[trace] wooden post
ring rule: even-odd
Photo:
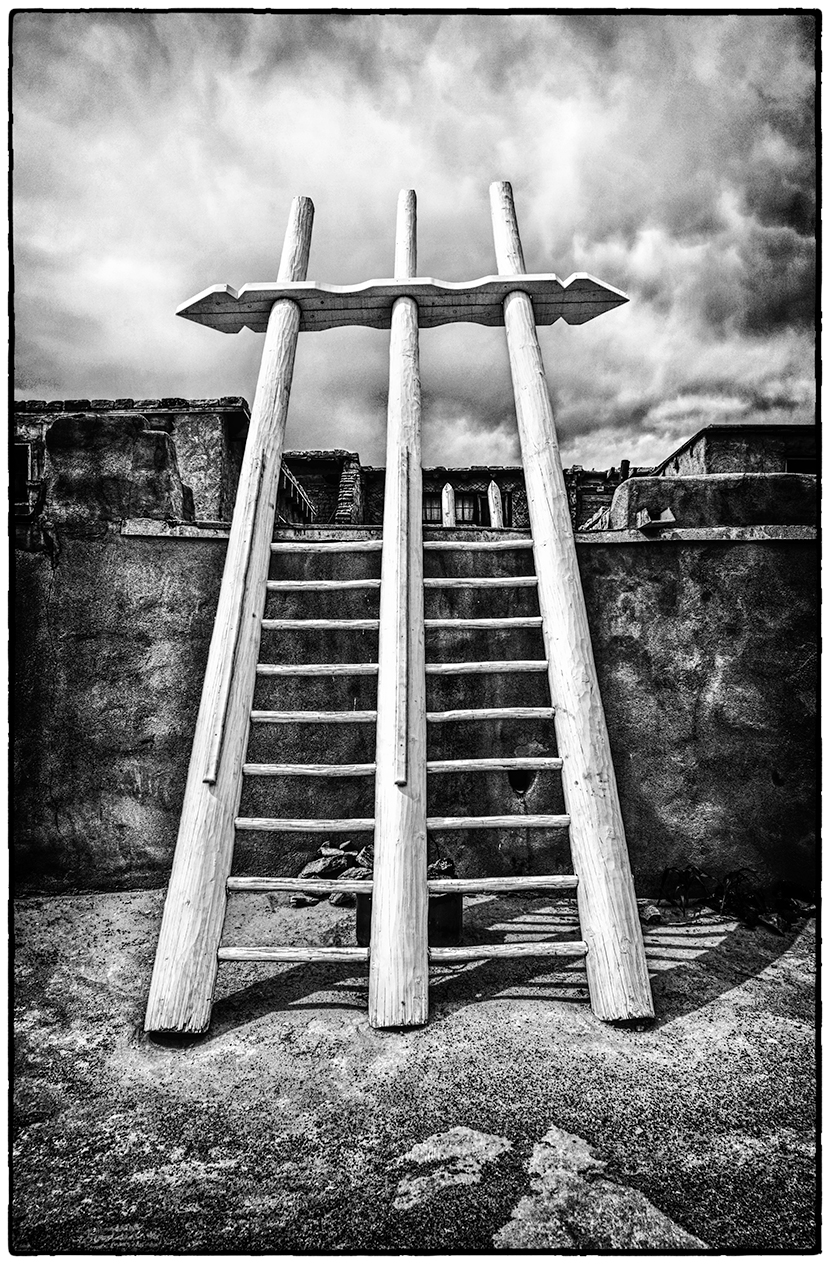
[[[499,487],[494,480],[491,480],[488,489],[488,498],[491,528],[503,528],[503,516],[502,499]]]
[[[410,297],[399,297],[394,303],[391,326],[387,450],[379,632],[374,875],[369,984],[369,1020],[373,1027],[415,1026],[426,1022],[428,1010],[426,779],[426,709],[424,633],[419,349],[417,303]],[[395,278],[414,277],[416,264],[416,201],[414,191],[402,191],[398,200]]]
[[[454,489],[450,483],[446,483],[442,490],[442,526],[454,528],[456,524],[455,501]]]
[[[300,317],[299,306],[286,298],[275,303],[269,317],[195,733],[177,843],[150,988],[145,1030],[160,1032],[202,1032],[208,1027],[226,902],[226,884],[232,862],[235,820],[241,791],[243,759],[252,701],[289,396]],[[306,278],[314,209],[308,197],[293,200],[280,263],[279,280],[296,281]]]
[[[593,1013],[605,1020],[620,1020],[653,1017],[653,1006],[615,776],[597,678],[553,416],[537,334],[531,297],[518,289],[504,299],[504,316],[524,470],[558,748],[564,761],[563,782],[566,810],[571,818],[570,834],[573,863],[579,882],[577,894],[583,937],[588,946],[586,965]],[[525,269],[510,183],[491,184],[491,211],[498,268],[501,275],[522,274]]]

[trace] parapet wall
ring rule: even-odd
[[[810,527],[674,530],[654,539],[629,530],[578,536],[578,554],[635,877],[640,894],[655,894],[664,867],[692,864],[715,874],[750,865],[763,877],[813,885],[815,857],[817,621],[817,545]],[[163,886],[169,873],[226,543],[222,532],[146,521],[98,525],[95,537],[60,533],[51,551],[19,552],[16,558],[15,804],[17,832],[15,879],[25,892]],[[464,871],[532,871],[533,831],[521,832],[500,856],[469,852]],[[344,554],[340,577],[349,577],[349,556]],[[330,816],[339,816],[334,787]]]

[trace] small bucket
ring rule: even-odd
[[[428,903],[428,945],[435,947],[457,946],[461,940],[463,921],[463,895],[450,893],[430,896]],[[368,947],[370,943],[371,927],[372,895],[358,894],[356,898],[356,939],[359,946]]]

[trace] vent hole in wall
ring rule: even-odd
[[[524,796],[530,788],[535,780],[536,775],[533,771],[519,769],[508,772],[508,780],[514,794]]]

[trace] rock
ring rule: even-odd
[[[350,858],[338,851],[332,849],[332,853],[318,858],[305,865],[298,876],[302,878],[325,878],[336,877],[350,865]]]
[[[372,881],[373,877],[373,870],[357,866],[359,867],[350,868],[340,875],[338,879],[347,879],[350,881]]]
[[[363,848],[356,856],[357,864],[364,868],[373,869],[374,851],[373,845],[369,844]]]
[[[431,1168],[425,1175],[409,1175],[399,1181],[393,1206],[398,1211],[407,1211],[419,1204],[430,1201],[440,1190],[453,1186],[467,1186],[477,1184],[481,1181],[482,1168],[513,1148],[506,1137],[480,1132],[464,1126],[457,1126],[444,1133],[434,1135],[417,1144],[406,1154],[397,1160],[397,1167],[412,1165]]]
[[[356,896],[350,892],[342,891],[344,892],[333,892],[329,897],[329,903],[334,906],[345,907],[354,907],[356,903]]]
[[[333,846],[329,844],[325,844],[318,849],[318,855],[341,858],[346,857],[348,863],[354,863],[354,859],[350,853],[344,851],[339,847]]]
[[[652,1250],[671,1251],[707,1250],[706,1244],[666,1216],[640,1192],[605,1176],[606,1163],[596,1157],[590,1144],[583,1138],[553,1126],[535,1147],[528,1168],[531,1179],[532,1194],[522,1198],[513,1211],[511,1221],[495,1234],[493,1242],[498,1249],[516,1251],[562,1248],[583,1252]]]
[[[453,861],[448,858],[441,858],[427,865],[427,879],[450,878],[456,876],[455,866]]]
[[[359,853],[363,848],[363,843],[359,840],[354,840],[346,839],[338,845],[343,852],[350,853]]]
[[[640,910],[640,920],[646,924],[656,924],[662,922],[663,918],[661,911],[653,904],[648,904]]]
[[[300,908],[313,906],[321,902],[324,897],[317,896],[310,894],[301,893],[297,894],[291,894],[289,902],[291,908]]]

